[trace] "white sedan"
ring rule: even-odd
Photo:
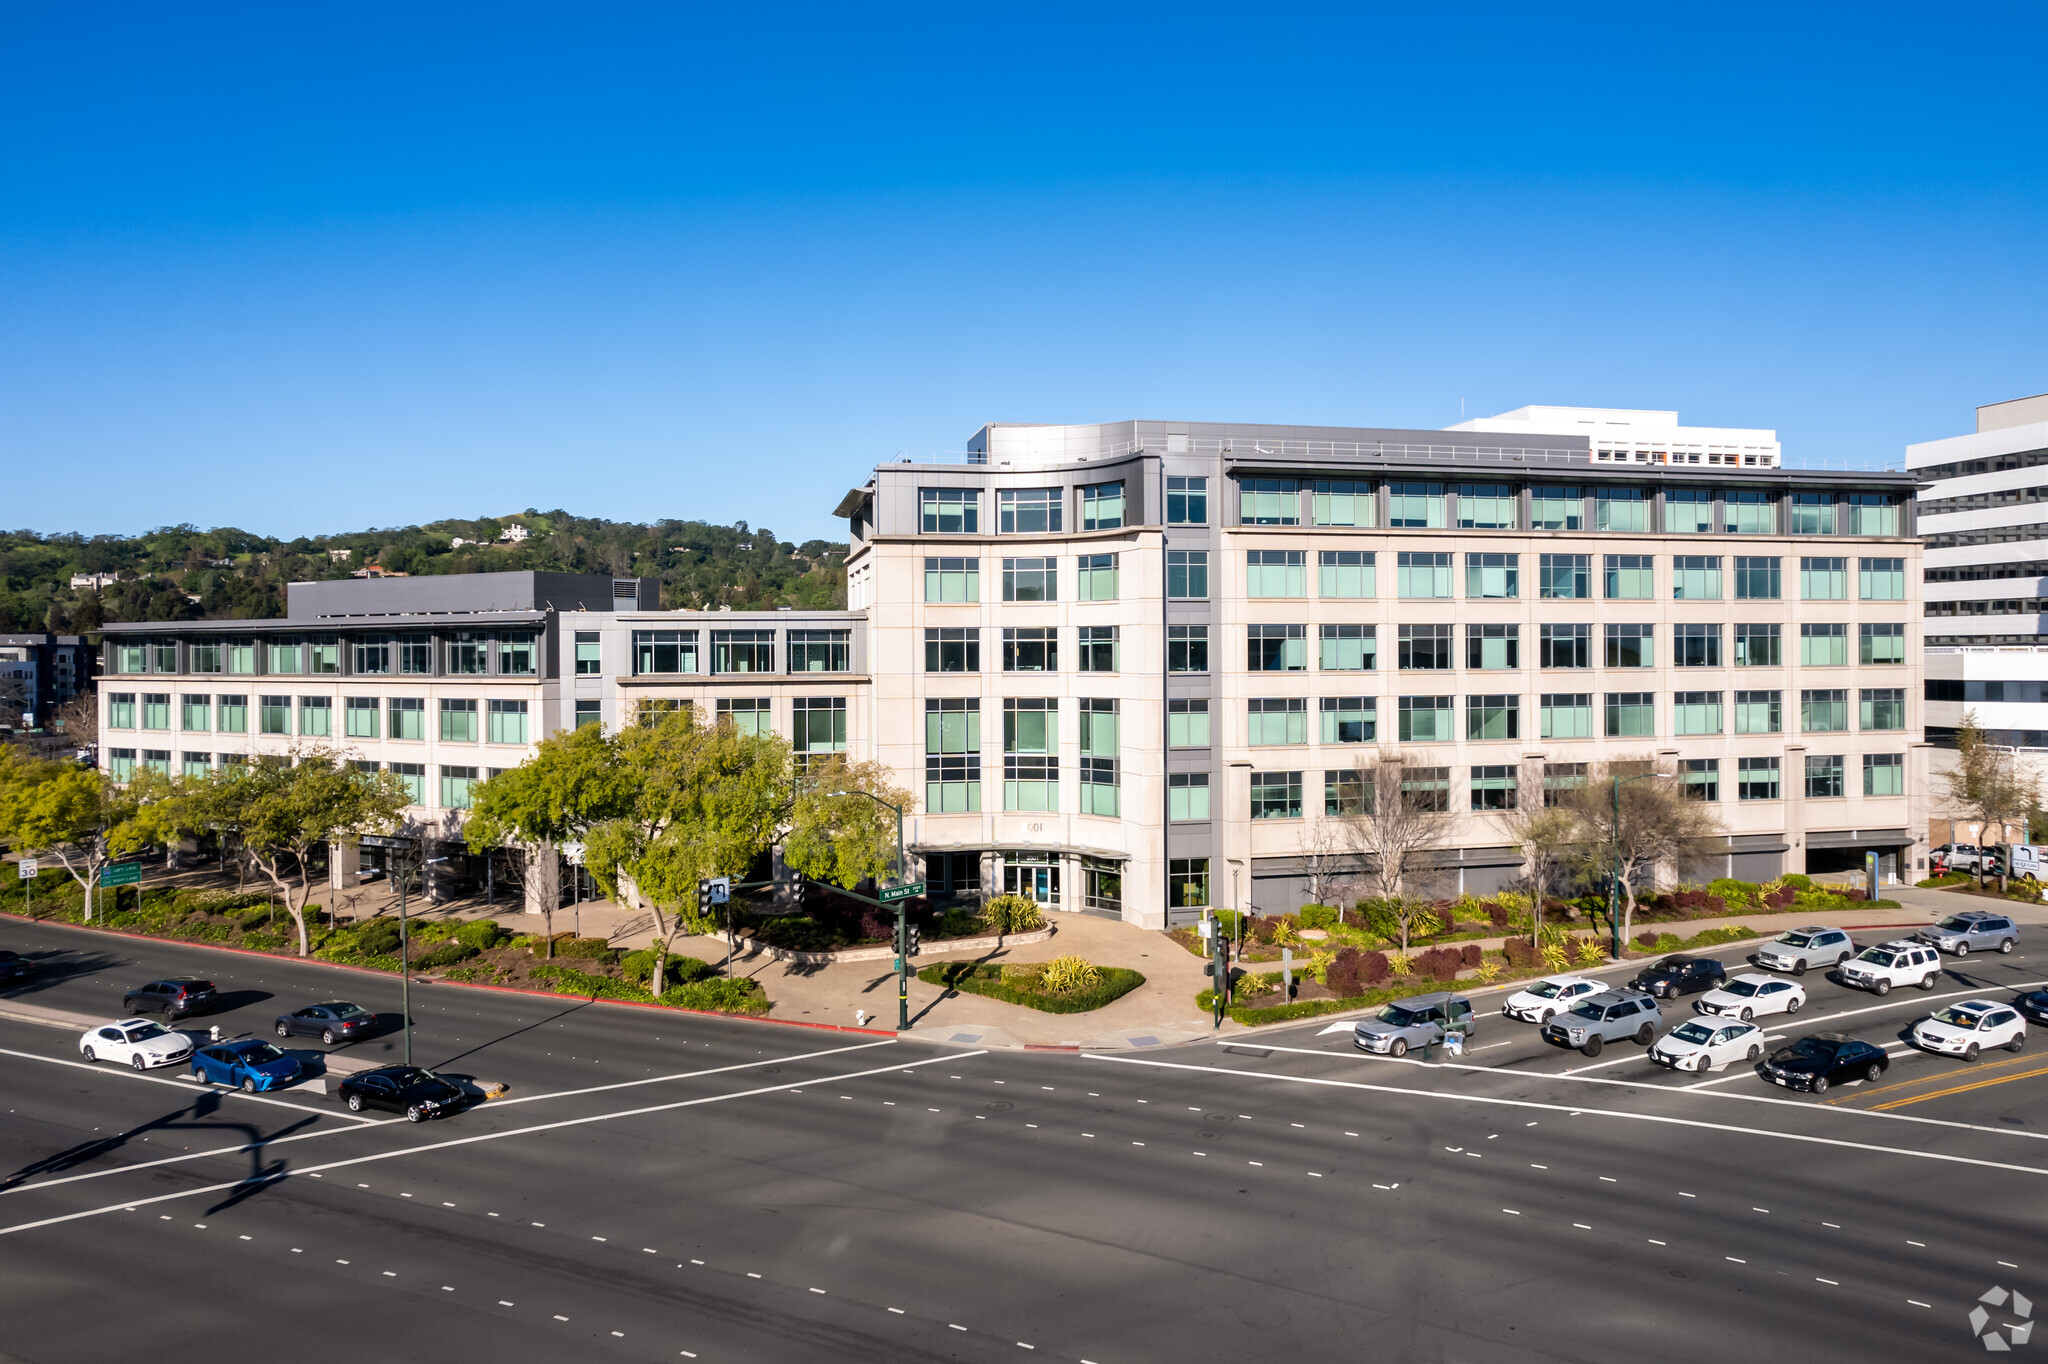
[[[192,1057],[193,1045],[183,1034],[166,1029],[157,1023],[138,1018],[113,1022],[88,1030],[79,1041],[80,1052],[89,1063],[104,1060],[127,1063],[137,1070],[176,1064]]]
[[[1647,1055],[1653,1062],[1679,1070],[1706,1071],[1717,1070],[1733,1061],[1755,1060],[1763,1054],[1763,1030],[1747,1022],[1710,1022],[1699,1018],[1687,1021],[1653,1044]]]
[[[1569,975],[1545,978],[1510,996],[1502,1005],[1501,1011],[1504,1017],[1542,1024],[1558,1013],[1570,1011],[1579,1001],[1608,988],[1599,982]]]
[[[2026,1023],[2012,1007],[1992,1001],[1971,999],[1948,1006],[1916,1024],[1912,1031],[1912,1041],[1923,1050],[1959,1056],[1975,1062],[1980,1051],[2001,1046],[2017,1053],[2024,1047]]]
[[[1731,979],[1724,985],[1701,996],[1694,1006],[1699,1013],[1738,1018],[1746,1022],[1759,1015],[1777,1013],[1796,1014],[1807,1000],[1803,985],[1762,974],[1747,973]]]

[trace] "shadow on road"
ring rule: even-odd
[[[511,1031],[450,1056],[428,1068],[438,1071],[441,1066],[449,1065],[513,1038],[561,1019],[588,1007],[594,1001],[585,999],[569,1006],[554,1015],[542,1018],[531,1024]],[[384,1023],[386,1016],[379,1014],[380,1025]]]
[[[265,1144],[302,1130],[320,1119],[311,1114],[267,1135],[252,1123],[217,1119],[222,1093],[201,1090],[190,1105],[124,1131],[87,1141],[35,1161],[0,1179],[0,1192],[11,1191],[38,1177],[67,1173],[117,1152],[144,1137],[161,1133],[225,1132],[239,1134],[244,1144]],[[262,1177],[266,1168],[252,1150],[250,1179]]]

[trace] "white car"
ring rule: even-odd
[[[1839,976],[1843,984],[1856,988],[1867,989],[1882,997],[1897,985],[1915,984],[1924,990],[1931,990],[1938,983],[1942,970],[1933,947],[1907,940],[1898,940],[1867,949],[1839,968]]]
[[[1796,1014],[1806,1001],[1805,989],[1797,983],[1758,973],[1747,973],[1731,979],[1724,985],[1703,995],[1694,1004],[1699,1013],[1738,1018],[1746,1022],[1759,1015],[1775,1013]]]
[[[1505,1017],[1542,1024],[1558,1013],[1569,1011],[1580,1001],[1607,988],[1599,982],[1567,975],[1545,978],[1510,996],[1502,1005],[1501,1012]]]
[[[166,1029],[157,1023],[138,1017],[109,1023],[89,1030],[80,1039],[80,1052],[89,1063],[104,1060],[127,1063],[137,1070],[176,1064],[192,1057],[193,1045],[183,1034]]]
[[[1914,1044],[1927,1051],[1960,1056],[1974,1062],[1981,1050],[2002,1046],[2015,1053],[2023,1049],[2026,1033],[2025,1022],[2011,1006],[1987,1000],[1968,1000],[1944,1008],[1913,1026],[1911,1037]]]
[[[1680,1070],[1700,1071],[1717,1070],[1733,1061],[1754,1061],[1763,1055],[1763,1030],[1750,1023],[1692,1019],[1682,1024],[1653,1045],[1647,1055],[1652,1062]]]

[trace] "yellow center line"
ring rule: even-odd
[[[1848,1103],[1866,1099],[1872,1095],[1932,1082],[1942,1082],[1954,1075],[1955,1071],[1946,1071],[1846,1094],[1822,1102],[1829,1104]],[[2014,1057],[2003,1061],[1975,1064],[1969,1074],[1983,1074],[2003,1067],[2028,1063],[2038,1058],[2032,1057]]]
[[[1931,1099],[2010,1082],[2015,1080],[2048,1074],[2048,1065],[2034,1070],[1983,1080],[1921,1095],[1891,1101],[1873,1107],[1873,1111],[1882,1111]]]

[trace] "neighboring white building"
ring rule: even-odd
[[[1782,452],[1775,430],[1681,426],[1676,411],[1635,410],[1546,406],[1528,406],[1505,413],[1461,422],[1447,430],[1510,435],[1585,436],[1594,462],[1667,465],[1778,468]]]

